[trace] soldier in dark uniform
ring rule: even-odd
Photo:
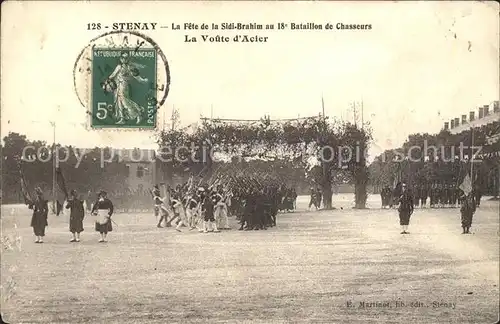
[[[272,189],[271,198],[272,196],[271,203],[271,208],[270,212],[271,222],[271,226],[276,226],[276,217],[278,212],[279,198],[278,192],[278,188],[274,187]]]
[[[480,207],[480,202],[482,197],[482,193],[481,188],[479,185],[476,185],[473,191],[473,192],[475,196],[475,202],[477,207]]]
[[[456,187],[456,185],[453,185],[451,189],[452,193],[452,206],[455,207],[457,206],[458,198],[458,193],[459,193]]]
[[[382,204],[382,208],[388,207],[390,204],[390,200],[392,193],[389,187],[390,186],[384,186],[384,187],[381,191],[380,195],[381,195]]]
[[[204,232],[219,232],[215,223],[214,210],[214,201],[213,201],[211,193],[207,193],[204,199],[202,207],[202,211],[204,212]]]
[[[316,196],[317,192],[311,187],[310,192],[310,200],[308,208],[310,209],[312,205],[316,206]]]
[[[439,208],[441,208],[445,205],[443,205],[444,200],[443,195],[444,191],[443,188],[443,184],[440,182],[438,182],[437,185],[436,196],[437,194],[437,202],[436,202]]]
[[[254,210],[253,215],[252,225],[254,230],[264,229],[265,225],[264,226],[265,221],[264,218],[265,216],[264,211],[265,213],[265,208],[264,206],[265,202],[265,198],[264,194],[263,189],[257,190],[255,202],[256,201]]]
[[[426,206],[427,199],[429,194],[428,185],[426,182],[421,186],[420,192],[421,206],[424,207]]]
[[[442,206],[444,207],[448,207],[449,194],[448,185],[447,183],[443,183],[442,198]]]
[[[66,205],[66,209],[70,209],[70,214],[69,229],[73,236],[70,242],[80,242],[80,233],[84,231],[83,225],[83,221],[85,213],[84,207],[83,205],[83,201],[79,199],[76,190],[71,190],[70,197]]]
[[[296,204],[297,196],[298,196],[295,188],[292,188],[291,191],[291,197],[293,204],[292,204],[294,211],[296,208]]]
[[[402,191],[400,196],[398,200],[399,206],[398,208],[400,223],[402,230],[401,234],[410,234],[407,230],[409,225],[410,218],[413,212],[414,208],[413,202],[413,198],[411,194],[407,189],[406,184],[402,184]]]
[[[420,201],[420,192],[421,194],[420,186],[418,183],[413,189],[414,197],[414,201],[415,207],[419,207]]]
[[[251,188],[247,188],[243,193],[242,197],[244,201],[243,214],[240,224],[241,224],[241,226],[239,230],[243,230],[244,229],[249,230],[253,228],[252,220],[252,216],[254,212],[255,202],[254,196]]]
[[[112,231],[111,217],[114,211],[114,207],[111,201],[107,197],[107,193],[102,190],[99,193],[97,201],[94,204],[92,211],[92,215],[97,216],[95,226],[95,230],[100,233],[100,238],[99,243],[106,242],[107,233]]]
[[[430,185],[429,192],[430,208],[434,208],[435,206],[435,183],[433,183]]]
[[[48,226],[48,201],[44,199],[43,193],[40,188],[36,188],[35,191],[36,198],[35,201],[29,204],[29,208],[33,210],[33,213],[31,221],[31,225],[33,229],[36,239],[35,243],[43,243],[43,238],[45,235],[45,227]]]
[[[461,223],[463,230],[462,234],[470,234],[470,229],[472,222],[473,216],[476,210],[476,205],[475,198],[473,194],[468,194],[470,195],[465,196],[460,210],[461,212]]]

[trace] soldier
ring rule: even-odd
[[[77,190],[71,190],[70,197],[66,205],[66,209],[70,209],[70,214],[69,229],[73,236],[70,242],[80,242],[80,233],[84,231],[83,225],[83,221],[85,214],[84,206],[83,205],[83,201],[78,198]]]
[[[214,215],[214,202],[212,199],[211,194],[207,193],[203,202],[202,209],[204,213],[204,232],[219,232],[219,231],[216,225]]]
[[[192,230],[196,228],[198,224],[197,214],[198,202],[197,197],[193,195],[189,195],[187,200],[186,209],[186,214],[190,230]]]
[[[441,182],[438,182],[438,193],[439,191],[438,200],[438,204],[439,208],[442,208],[446,206],[444,204],[445,200],[445,184]]]
[[[410,234],[407,230],[409,225],[410,218],[413,212],[414,208],[413,202],[413,198],[407,188],[406,184],[404,182],[402,185],[402,191],[400,196],[398,200],[399,206],[398,208],[400,223],[402,230],[401,234]]]
[[[31,226],[33,229],[36,239],[35,243],[43,243],[43,238],[45,235],[45,227],[48,226],[48,201],[44,199],[44,197],[41,189],[37,187],[35,190],[36,199],[28,205],[29,209],[33,209],[33,213],[31,221]]]
[[[478,208],[479,206],[480,208],[480,202],[482,197],[482,193],[480,185],[476,185],[473,191],[473,192],[475,196],[475,202]]]
[[[151,193],[153,197],[154,206],[153,211],[154,209],[154,215],[156,219],[160,214],[160,205],[156,203],[156,197],[160,197],[161,193],[158,185],[154,185],[153,189],[151,192]]]
[[[170,201],[174,215],[174,217],[178,217],[177,225],[175,228],[176,231],[181,232],[181,227],[186,225],[183,225],[188,222],[185,218],[184,209],[183,211],[181,200],[180,202],[179,195],[180,193],[176,191],[172,197],[171,202]]]
[[[322,197],[322,193],[320,188],[317,188],[316,195],[316,209],[320,209],[321,207]]]
[[[224,199],[224,195],[223,188],[221,187],[220,186],[214,196],[215,208],[215,215],[214,215],[216,222],[217,228],[222,229],[230,229],[229,226],[227,214],[227,207],[226,203]]]
[[[160,215],[160,218],[157,224],[158,229],[164,227],[161,225],[163,221],[167,222],[167,217],[169,214],[169,209],[166,205],[165,202],[165,198],[160,196],[160,189],[156,190],[157,187],[155,185],[155,190],[153,190],[153,196],[155,212],[155,216]]]
[[[264,211],[264,200],[265,200],[263,188],[259,190],[257,190],[256,197],[256,202],[253,214],[252,224],[254,230],[264,229],[265,228]]]
[[[241,222],[240,221],[241,226],[239,230],[243,230],[244,229],[248,230],[252,229],[253,226],[252,221],[252,216],[254,212],[254,208],[256,203],[252,190],[252,189],[249,188],[244,191],[243,195],[244,205],[243,212],[243,216]],[[246,224],[246,228],[244,227]]]
[[[413,188],[414,196],[414,201],[415,207],[419,207],[420,201],[420,196],[421,192],[420,188],[420,184],[418,184]]]
[[[312,205],[316,206],[316,197],[317,193],[312,186],[310,189],[310,199],[309,205],[308,207],[310,211]]]
[[[427,198],[429,194],[428,185],[426,182],[421,186],[420,193],[421,204],[422,208],[426,206]]]
[[[101,190],[96,201],[93,206],[92,213],[93,215],[98,217],[95,224],[95,230],[100,233],[100,243],[106,242],[107,233],[112,231],[111,217],[113,213],[114,207],[111,201],[107,197],[107,193],[103,190]]]
[[[464,196],[463,203],[460,210],[461,212],[461,223],[463,230],[462,234],[470,234],[470,229],[472,222],[473,216],[476,210],[476,204],[474,195],[471,192],[468,196]]]
[[[381,198],[381,202],[382,208],[384,208],[388,206],[387,191],[388,186],[385,186],[381,189],[380,194]]]
[[[292,188],[291,191],[291,196],[290,194],[293,203],[292,204],[294,211],[297,207],[296,206],[296,201],[298,196],[295,188]]]

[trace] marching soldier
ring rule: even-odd
[[[208,193],[207,193],[203,202],[202,209],[204,213],[204,232],[219,232],[215,223],[214,212],[214,203],[210,194]]]
[[[214,196],[215,208],[215,218],[217,226],[220,229],[229,229],[228,219],[227,214],[227,206],[224,200],[223,193],[223,189],[224,188],[220,187]]]
[[[192,230],[196,228],[198,224],[197,210],[198,206],[198,202],[196,198],[196,196],[192,196],[190,195],[187,200],[186,207],[186,214],[190,230]]]
[[[413,212],[414,208],[413,202],[413,198],[410,192],[409,192],[405,183],[402,183],[402,191],[401,195],[398,200],[399,206],[398,208],[400,223],[402,230],[401,234],[409,234],[408,229],[410,218]]]
[[[174,217],[178,218],[176,229],[176,231],[181,232],[180,228],[186,225],[184,224],[188,222],[185,219],[185,215],[182,208],[182,204],[178,196],[179,194],[180,193],[176,192],[171,200],[171,203],[172,209],[174,213]]]
[[[33,213],[31,221],[31,226],[33,229],[36,239],[35,243],[43,243],[43,238],[45,235],[45,227],[48,226],[48,201],[44,199],[43,193],[40,188],[36,188],[35,191],[36,198],[35,201],[29,204],[29,209],[33,209]]]
[[[106,238],[108,233],[112,231],[111,217],[114,211],[114,207],[111,201],[107,198],[107,194],[103,189],[99,193],[97,201],[94,204],[92,211],[92,215],[97,216],[95,224],[95,230],[100,233],[100,238],[99,243],[106,242]]]
[[[70,198],[66,205],[66,209],[70,209],[70,214],[69,229],[73,236],[70,242],[80,242],[80,233],[84,231],[83,225],[83,221],[85,214],[84,206],[83,205],[83,201],[78,198],[77,190],[71,190],[70,194]]]
[[[472,224],[472,222],[473,216],[476,210],[476,204],[474,195],[471,192],[469,195],[465,196],[464,197],[462,205],[460,210],[461,212],[461,223],[463,230],[462,234],[470,234],[470,228]]]

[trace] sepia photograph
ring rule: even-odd
[[[117,1],[6,1],[1,3],[0,188],[1,213],[0,310],[2,323],[256,323],[260,324],[305,323],[499,323],[500,295],[500,4],[493,1]]]

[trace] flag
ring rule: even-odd
[[[465,194],[465,195],[469,195],[470,192],[472,192],[472,183],[471,178],[469,174],[467,174],[464,179],[462,183],[459,187]]]
[[[58,185],[60,189],[64,194],[65,195],[65,199],[67,199],[69,195],[68,194],[65,183],[65,180],[61,171],[61,168],[56,168],[56,182]]]
[[[24,178],[24,175],[21,170],[20,173],[20,179],[21,191],[24,199],[24,203],[27,205],[31,204],[33,201],[29,193],[26,182]]]

